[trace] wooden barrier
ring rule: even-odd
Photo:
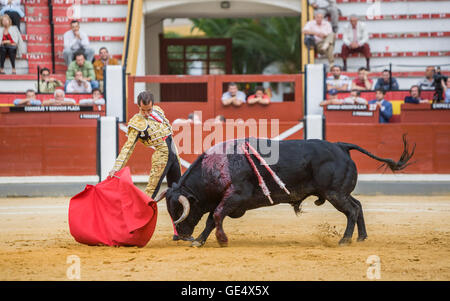
[[[412,123],[440,123],[444,122],[450,123],[450,104],[446,105],[446,104],[413,104],[405,103],[401,105],[401,117],[400,117],[402,124],[407,122]],[[442,107],[438,106],[442,105]]]
[[[85,125],[52,125],[47,124],[43,125],[38,123],[31,125],[15,124],[17,125],[0,126],[1,147],[0,148],[0,176],[80,176],[93,175],[97,174],[97,154],[96,150],[97,132],[96,121],[91,120]]]
[[[450,124],[423,124],[357,124],[326,123],[326,137],[328,141],[335,142],[339,141],[356,144],[376,155],[385,158],[391,158],[398,161],[402,151],[402,136],[405,132],[411,145],[416,143],[416,150],[411,162],[416,162],[409,166],[402,172],[407,173],[422,173],[426,174],[439,173],[450,173],[450,161],[449,157],[450,141]],[[380,173],[384,170],[376,170],[381,163],[368,157],[357,151],[351,151],[351,156],[355,160],[359,173]]]

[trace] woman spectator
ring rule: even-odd
[[[3,14],[9,15],[12,21],[12,25],[17,26],[20,32],[20,19],[24,17],[25,15],[20,6],[20,0],[1,0],[2,8],[0,11],[0,16],[5,15]]]
[[[0,35],[1,39],[0,50],[0,74],[5,74],[4,69],[4,65],[7,55],[11,62],[12,70],[12,74],[16,74],[15,61],[16,57],[20,57],[24,51],[24,43],[22,39],[21,35],[17,27],[13,25],[10,17],[6,14],[1,17]]]

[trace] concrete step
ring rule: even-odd
[[[357,1],[359,2],[349,1],[344,2],[337,0],[339,1],[337,5],[344,16],[349,16],[350,14],[365,15],[383,15],[387,13],[392,14],[397,14],[401,15],[406,14],[428,14],[433,13],[438,14],[444,12],[448,12],[448,1],[398,1]]]

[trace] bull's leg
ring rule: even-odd
[[[226,207],[223,205],[226,203],[224,198],[215,210],[213,214],[213,218],[215,223],[216,231],[216,237],[218,242],[221,247],[226,247],[228,244],[228,239],[223,229],[223,219],[228,215],[228,211]]]
[[[367,234],[363,214],[362,206],[360,202],[356,199],[354,197],[350,196],[352,202],[358,206],[359,210],[358,219],[357,218],[358,236],[357,241],[363,241],[367,238]]]
[[[203,246],[209,236],[211,232],[215,227],[215,223],[214,219],[213,212],[211,212],[208,217],[206,222],[206,226],[202,233],[192,242],[192,246],[195,247],[199,247]]]
[[[338,199],[329,198],[329,202],[339,211],[345,214],[347,218],[347,225],[343,237],[339,242],[340,245],[349,244],[351,243],[352,237],[354,230],[358,217],[359,210],[356,205],[351,202],[350,197],[342,197]]]

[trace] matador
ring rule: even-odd
[[[128,123],[128,138],[116,160],[113,168],[108,175],[113,177],[115,173],[125,166],[131,155],[135,147],[138,140],[146,146],[155,149],[151,159],[151,168],[148,183],[144,192],[154,200],[159,190],[162,182],[166,176],[168,186],[171,187],[173,183],[178,182],[181,176],[181,166],[176,147],[172,139],[172,128],[163,111],[160,107],[153,104],[154,102],[153,94],[147,91],[140,93],[137,97],[139,112],[132,117]]]

